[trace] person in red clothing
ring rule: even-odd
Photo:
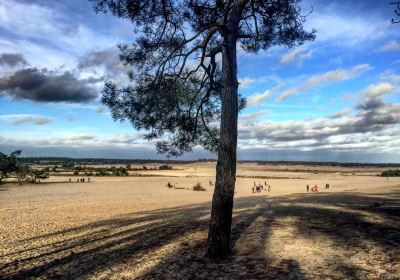
[[[313,192],[318,192],[318,186],[316,183],[313,188]]]

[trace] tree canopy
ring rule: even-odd
[[[0,184],[2,180],[3,179],[7,177],[12,173],[15,173],[19,172],[21,168],[20,165],[18,161],[18,157],[21,154],[22,150],[17,150],[9,154],[8,156],[0,152],[0,173],[1,171],[0,179]]]
[[[218,144],[220,113],[220,95],[223,85],[221,81],[221,55],[224,45],[224,37],[233,33],[244,52],[256,52],[274,45],[292,46],[313,39],[315,31],[307,32],[302,29],[307,14],[302,15],[299,5],[300,0],[269,1],[253,0],[243,1],[203,0],[165,1],[151,0],[93,0],[97,12],[110,12],[116,16],[130,20],[137,36],[133,44],[119,44],[121,62],[131,67],[129,74],[130,84],[123,85],[110,81],[106,82],[102,102],[110,107],[114,120],[129,121],[136,128],[146,131],[145,139],[159,139],[156,146],[158,151],[173,156],[180,155],[184,152],[191,151],[194,146],[200,145],[211,151],[216,151]],[[230,30],[229,22],[235,12],[238,19],[238,29]],[[239,110],[245,107],[245,99],[239,97]]]
[[[394,5],[395,5],[395,9],[394,11],[398,18],[399,16],[400,18],[400,1],[396,1],[398,2],[392,2],[389,4]],[[392,18],[391,21],[393,23],[400,23],[400,20],[398,19],[396,19]]]

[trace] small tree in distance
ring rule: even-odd
[[[13,173],[15,173],[17,177],[19,183],[21,183],[20,179],[21,175],[22,167],[19,162],[18,160],[18,156],[20,156],[22,151],[23,150],[17,150],[9,154],[8,156],[0,152],[0,173],[1,171],[0,178],[0,185],[3,179],[8,177]]]
[[[40,169],[42,170],[31,170],[29,173],[29,174],[31,177],[31,181],[35,183],[36,182],[41,180],[48,179],[49,177],[49,172],[48,172],[44,169]]]
[[[128,76],[133,84],[126,86],[119,86],[112,82],[106,82],[103,92],[102,102],[108,106],[115,120],[126,120],[132,123],[135,128],[147,131],[146,139],[161,139],[156,146],[158,151],[173,157],[192,150],[197,144],[218,153],[215,185],[207,245],[207,256],[212,257],[223,257],[230,253],[230,237],[234,192],[236,176],[236,156],[238,111],[244,107],[246,102],[238,93],[237,64],[237,47],[238,43],[245,52],[255,52],[276,45],[293,46],[315,38],[315,31],[307,32],[302,29],[306,16],[301,13],[300,0],[126,0],[91,0],[97,12],[110,12],[117,16],[131,21],[138,36],[134,43],[119,46],[121,61],[132,69]]]

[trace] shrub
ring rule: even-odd
[[[43,170],[33,170],[29,173],[32,173],[30,174],[32,178],[32,181],[35,182],[38,180],[42,179],[46,179],[49,178],[49,173],[44,170],[46,169],[41,169]]]
[[[197,183],[197,184],[193,186],[193,191],[205,191],[207,190],[203,187],[202,186],[200,183]]]
[[[159,165],[159,170],[172,170],[172,166],[166,165],[161,165],[160,167]]]

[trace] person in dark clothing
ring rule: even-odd
[[[306,187],[307,192],[309,192],[309,190],[310,188],[308,184]]]

